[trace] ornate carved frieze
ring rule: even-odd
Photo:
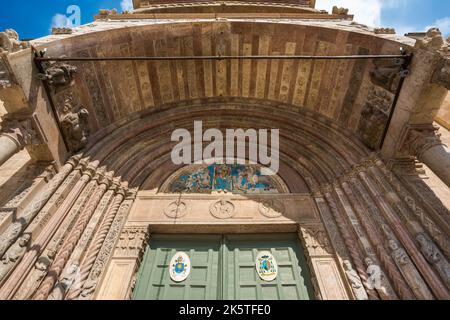
[[[440,135],[436,134],[439,128],[431,124],[427,125],[410,125],[405,128],[402,136],[400,146],[400,150],[410,155],[418,157],[420,159],[423,153],[435,146],[441,145],[443,144],[440,139]]]
[[[396,34],[396,32],[394,28],[375,28],[374,31],[375,34]]]

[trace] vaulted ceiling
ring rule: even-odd
[[[371,148],[377,147],[386,124],[393,97],[393,93],[372,83],[369,74],[374,68],[373,60],[309,60],[305,61],[289,60],[223,60],[219,61],[203,60],[191,61],[120,61],[72,62],[78,66],[75,89],[62,90],[52,94],[58,110],[62,108],[65,95],[71,94],[89,111],[91,131],[94,132],[125,120],[134,113],[169,105],[178,106],[213,98],[267,102],[272,105],[296,111],[305,109],[324,116],[337,125],[351,131]],[[268,55],[343,55],[370,54],[399,54],[401,44],[371,34],[327,27],[299,25],[283,22],[206,21],[202,22],[180,22],[148,24],[141,26],[126,27],[74,36],[47,43],[48,56],[104,57],[135,56]]]

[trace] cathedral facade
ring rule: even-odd
[[[0,300],[153,299],[427,300],[450,298],[450,152],[445,143],[450,141],[450,117],[448,93],[450,86],[450,48],[438,29],[402,36],[387,28],[371,28],[355,22],[347,9],[334,7],[331,13],[315,9],[315,0],[230,1],[134,0],[134,11],[101,10],[92,23],[71,29],[53,29],[52,35],[23,43],[13,29],[0,33]],[[205,133],[242,129],[245,133],[277,130],[277,169],[267,176],[268,163],[253,162],[245,152],[224,161],[209,158],[182,164],[173,161],[174,131],[181,128],[194,137],[184,146],[205,148],[210,140]],[[201,120],[203,132],[198,145],[195,125]],[[263,146],[275,147],[273,138]]]

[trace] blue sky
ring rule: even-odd
[[[372,26],[394,27],[400,35],[407,32],[422,31],[432,26],[438,26],[446,37],[450,36],[450,0],[317,0],[317,8],[330,11],[333,5],[349,8],[351,13],[355,14],[355,21]],[[8,2],[7,6],[3,6],[0,12],[0,30],[7,28],[12,28],[18,31],[22,39],[36,38],[49,34],[52,25],[60,26],[69,25],[75,21],[68,19],[67,8],[71,5],[78,5],[81,10],[81,25],[90,22],[99,9],[105,8],[130,9],[131,0],[51,0],[29,1],[20,0]]]

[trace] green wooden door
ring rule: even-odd
[[[313,298],[313,293],[309,273],[301,247],[295,234],[262,234],[258,235],[153,235],[146,251],[138,274],[136,286],[133,295],[133,299],[148,300],[161,300],[165,299],[178,300],[189,299],[196,300],[213,299],[237,300],[241,299],[250,300],[261,300],[265,299],[282,300],[304,300]],[[278,276],[274,281],[266,282],[260,279],[255,268],[255,260],[259,251],[270,251],[277,261],[278,267]],[[185,281],[178,283],[172,281],[169,274],[169,263],[176,251],[184,251],[189,255],[191,262],[191,273]]]
[[[206,299],[210,300],[219,299],[218,293],[221,289],[219,286],[221,282],[219,278],[219,253],[221,246],[222,235],[153,235],[144,256],[133,295],[133,299],[146,300],[202,300]],[[185,281],[178,283],[171,280],[169,273],[169,265],[172,258],[177,251],[184,251],[189,255],[191,262],[191,271],[189,276]]]
[[[225,236],[225,250],[223,279],[224,299],[241,300],[308,300],[314,297],[311,285],[309,272],[298,238],[295,234],[262,234],[260,235],[229,235]],[[278,265],[278,275],[275,280],[268,282],[261,280],[255,269],[255,259],[260,251],[270,251],[275,258]]]

